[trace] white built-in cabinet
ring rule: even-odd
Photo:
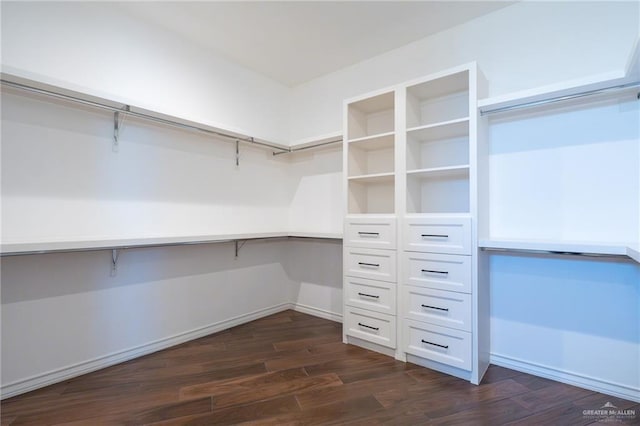
[[[344,111],[345,230],[344,237],[344,341],[478,383],[488,365],[488,290],[478,288],[479,255],[477,237],[477,121],[478,74],[476,64],[472,63],[346,101]]]

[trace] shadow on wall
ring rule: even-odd
[[[286,252],[287,241],[249,241],[241,249],[236,259],[234,243],[224,243],[194,246],[184,246],[130,249],[121,250],[118,259],[116,276],[111,276],[111,251],[82,252],[19,256],[2,258],[1,280],[2,286],[1,299],[4,304],[77,294],[166,280],[212,274],[218,274],[217,279],[225,279],[225,274],[251,272],[259,268],[276,264],[280,269]]]
[[[529,324],[553,329],[570,331],[630,342],[640,343],[640,265],[631,261],[619,261],[608,259],[595,260],[564,256],[526,256],[501,254],[491,256],[491,317],[511,322]]]
[[[298,305],[342,316],[342,241],[336,240],[321,241],[317,240],[292,240],[287,247],[287,254],[284,266],[288,277],[294,284],[291,300]]]

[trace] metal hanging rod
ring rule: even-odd
[[[579,98],[612,92],[635,87],[640,87],[640,81],[634,81],[636,82],[627,83],[598,89],[590,90],[569,95],[559,96],[549,98],[535,101],[523,102],[518,104],[490,109],[480,109],[480,115],[486,115],[528,108],[553,103]],[[638,94],[640,100],[640,93],[639,95]]]
[[[320,147],[335,144],[342,143],[344,139],[340,138],[334,140],[322,142],[316,144],[308,145],[302,147],[296,148],[289,148],[289,150],[285,152],[274,152],[273,154],[274,156],[291,153]]]
[[[0,79],[0,83],[9,87],[29,92],[47,96],[97,108],[131,116],[179,128],[196,131],[210,135],[226,138],[232,140],[233,142],[238,141],[271,149],[277,150],[283,153],[290,151],[290,148],[256,140],[254,137],[246,136],[241,136],[205,128],[155,116],[133,110],[130,105],[123,105],[119,107],[97,101],[85,99],[78,97],[32,86],[3,79]]]

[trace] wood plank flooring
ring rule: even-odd
[[[623,419],[622,423],[640,424],[640,404],[600,394],[495,366],[490,367],[481,386],[475,386],[464,381],[353,346],[342,344],[340,324],[292,311],[285,311],[229,330],[3,401],[1,405],[2,426],[35,425],[211,425],[235,424],[302,425],[320,424],[365,425],[584,425],[607,419],[587,418],[582,411],[598,409],[609,401],[620,409],[635,409],[636,419]]]

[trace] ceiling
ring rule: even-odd
[[[450,1],[211,1],[189,2],[129,2],[119,4],[126,12],[135,17],[162,27],[221,56],[289,86],[294,86],[369,58],[510,5],[513,1]]]

